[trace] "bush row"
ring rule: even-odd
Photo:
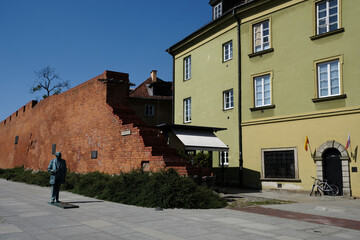
[[[126,204],[147,207],[178,208],[199,208],[203,209],[208,208],[220,208],[226,206],[226,201],[210,189],[198,185],[190,178],[181,176],[173,169],[153,173],[140,170],[134,170],[128,173],[122,173],[118,175],[110,175],[98,172],[82,174],[68,172],[66,176],[66,181],[61,188],[68,191],[90,197]],[[49,173],[42,171],[25,170],[22,166],[12,169],[0,169],[0,177],[15,181],[44,186],[50,186],[49,181]]]

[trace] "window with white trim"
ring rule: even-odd
[[[339,7],[338,0],[326,0],[316,3],[316,24],[317,34],[321,34],[332,31],[337,30],[339,27]]]
[[[281,149],[262,149],[262,174],[263,178],[287,179],[298,179],[297,166],[297,153],[296,148],[283,148]]]
[[[188,80],[191,79],[191,56],[187,56],[189,57],[184,58],[184,80]]]
[[[269,74],[268,74],[260,76],[254,77],[254,101],[255,107],[259,107],[271,105],[272,104],[271,95],[271,75]]]
[[[254,53],[266,50],[270,48],[270,22],[271,21],[267,20],[260,23],[253,25],[253,49]]]
[[[232,59],[233,57],[233,46],[232,41],[228,42],[223,45],[223,50],[224,62]]]
[[[145,116],[154,116],[154,105],[146,105],[145,108]]]
[[[327,62],[317,63],[317,68],[318,96],[319,98],[340,95],[341,91],[340,86],[340,64],[339,59],[334,59],[336,60],[329,61]]]
[[[186,98],[188,99],[184,99],[184,123],[190,123],[191,121],[191,98]]]
[[[223,162],[224,164],[225,165],[229,165],[229,155],[228,151],[220,151],[219,154],[219,164],[221,167]]]
[[[224,104],[224,110],[232,109],[234,108],[233,93],[233,89],[229,90],[223,92]]]
[[[222,13],[222,3],[220,3],[216,5],[213,7],[213,20],[217,19],[217,18],[221,17]]]

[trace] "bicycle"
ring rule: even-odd
[[[325,178],[323,182],[322,180],[312,177],[310,177],[314,179],[314,183],[311,190],[310,195],[311,197],[313,193],[316,185],[315,196],[320,196],[326,193],[330,196],[335,196],[339,195],[340,192],[338,186],[337,186],[334,184],[329,184]]]

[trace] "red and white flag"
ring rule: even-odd
[[[348,137],[346,146],[346,150],[350,147],[351,143],[350,137],[350,133],[348,133]]]

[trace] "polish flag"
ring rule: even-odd
[[[348,137],[346,146],[346,150],[349,148],[351,143],[350,138],[350,133],[348,133]]]

